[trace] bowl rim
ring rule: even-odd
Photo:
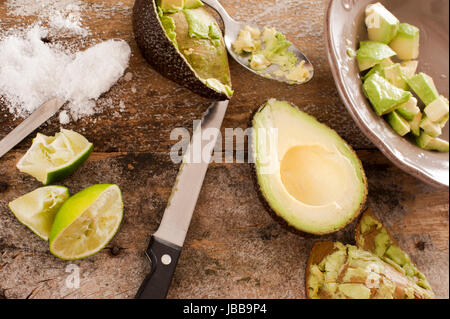
[[[367,127],[356,113],[353,107],[348,93],[344,86],[344,82],[339,71],[336,49],[331,38],[331,30],[330,26],[331,14],[331,9],[334,3],[340,0],[330,0],[327,9],[326,17],[325,21],[326,45],[328,60],[337,90],[344,105],[359,128],[362,132],[370,141],[374,143],[375,147],[381,151],[389,160],[402,170],[407,173],[427,183],[436,187],[449,189],[449,185],[441,182],[419,168],[412,165],[400,159],[392,152],[384,141],[377,134]]]

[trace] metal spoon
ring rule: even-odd
[[[240,30],[249,24],[237,22],[231,17],[220,3],[216,0],[201,0],[218,12],[224,22],[225,32],[224,41],[225,39],[225,44],[230,55],[240,64],[248,70],[258,75],[271,79],[291,84],[303,84],[311,80],[314,74],[314,70],[313,66],[304,54],[292,44],[288,50],[293,52],[297,58],[299,63],[304,60],[304,68],[309,71],[309,78],[300,83],[293,83],[282,76],[273,74],[280,68],[273,64],[263,71],[259,71],[253,70],[250,66],[249,60],[250,54],[246,56],[240,55],[233,51],[232,45],[236,40],[239,34]],[[256,26],[260,30],[262,29]],[[250,25],[252,27],[256,27],[251,25]]]

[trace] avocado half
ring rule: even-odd
[[[307,264],[305,283],[306,283],[306,294],[308,299],[431,299],[435,296],[412,281],[401,272],[397,271],[393,266],[385,262],[376,255],[352,245],[345,245],[339,242],[317,242],[312,249]]]
[[[258,187],[264,199],[273,211],[290,225],[303,232],[320,235],[336,232],[346,226],[360,214],[367,196],[367,182],[362,164],[350,146],[333,130],[287,102],[270,99],[257,111],[252,120],[252,153]]]
[[[147,61],[153,68],[166,77],[200,95],[213,100],[226,100],[231,98],[232,92],[228,59],[222,33],[217,34],[216,48],[212,51],[208,40],[188,37],[188,22],[182,10],[169,14],[175,23],[176,43],[172,41],[173,35],[167,35],[159,14],[156,0],[136,0],[133,9],[133,27],[136,41],[140,50]],[[210,13],[201,7],[193,9],[188,9],[191,15],[201,20],[217,23]],[[187,51],[188,46],[193,49]],[[197,53],[191,56],[191,52]]]

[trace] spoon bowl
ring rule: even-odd
[[[232,45],[237,39],[240,32],[246,25],[261,30],[263,29],[257,26],[239,22],[234,20],[217,0],[201,0],[206,4],[215,10],[221,17],[223,21],[225,29],[224,41],[230,55],[241,65],[248,70],[262,77],[271,79],[290,84],[302,84],[309,82],[313,78],[314,72],[313,66],[306,56],[297,48],[293,45],[290,46],[288,50],[292,52],[297,58],[299,63],[304,61],[304,67],[309,73],[309,78],[300,83],[296,83],[288,80],[284,77],[273,73],[280,68],[278,66],[273,64],[263,71],[257,71],[251,68],[249,61],[250,54],[244,55],[239,55],[233,50]]]

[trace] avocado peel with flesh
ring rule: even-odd
[[[317,242],[312,249],[307,263],[306,276],[306,296],[311,299],[430,299],[435,296],[410,280],[403,274],[377,256],[370,252],[351,245],[345,245],[339,242]]]
[[[143,56],[154,69],[169,79],[189,89],[199,95],[214,100],[226,100],[231,98],[231,80],[226,49],[221,32],[220,39],[215,40],[190,38],[186,26],[186,34],[180,34],[181,30],[176,17],[182,15],[187,26],[184,9],[169,13],[163,12],[164,16],[173,19],[175,30],[170,19],[163,21],[160,16],[161,12],[155,0],[136,0],[133,9],[133,28],[136,41]],[[190,53],[195,53],[196,46],[188,50],[184,47],[186,38],[195,41],[204,41],[200,43],[208,48],[214,47],[214,51],[203,57],[203,62],[213,62],[200,70],[191,65],[187,57]],[[216,79],[222,83],[223,90],[218,90],[218,86],[209,85],[211,79]],[[212,22],[217,23],[213,17],[202,7],[198,7],[192,11],[202,10],[207,12],[202,16],[210,16]],[[198,54],[193,56],[193,60],[201,64],[202,58],[199,51]],[[213,28],[211,33],[212,37],[218,36]]]
[[[314,234],[325,234],[334,232],[344,227],[358,216],[365,202],[367,194],[367,182],[361,162],[351,148],[337,133],[315,119],[287,102],[271,99],[261,107],[255,114],[252,121],[253,130],[252,137],[252,153],[258,187],[263,198],[273,212],[284,220],[291,226],[301,231]]]
[[[404,275],[411,281],[427,291],[430,295],[434,297],[434,294],[430,285],[423,274],[418,269],[416,265],[412,262],[410,258],[400,247],[396,241],[371,210],[368,210],[363,213],[359,222],[356,228],[355,237],[357,247],[368,251],[375,254],[383,260],[391,265]]]

